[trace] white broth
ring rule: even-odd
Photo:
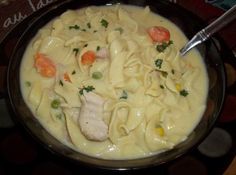
[[[171,149],[176,145],[185,140],[199,122],[206,107],[206,99],[208,91],[208,77],[204,63],[200,55],[196,50],[192,50],[183,59],[179,54],[179,50],[187,40],[185,36],[177,26],[165,18],[151,12],[148,7],[144,8],[124,5],[117,6],[104,6],[98,7],[94,6],[76,10],[68,10],[60,16],[54,19],[38,31],[27,47],[22,60],[20,73],[21,89],[25,102],[45,129],[61,142],[79,152],[104,159],[128,159],[145,157]]]

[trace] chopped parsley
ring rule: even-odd
[[[92,31],[95,33],[98,31],[96,30]]]
[[[84,47],[87,47],[88,45],[89,44],[85,44]]]
[[[91,23],[89,22],[88,21],[87,26],[90,30],[91,26]]]
[[[159,86],[161,87],[159,88],[164,89],[164,86],[162,85]]]
[[[83,95],[85,89],[86,92],[90,92],[94,90],[95,88],[92,86],[88,86],[86,87],[82,87],[84,88],[80,89],[79,93],[81,94],[79,95]]]
[[[76,72],[74,69],[71,74],[73,75],[77,73]]]
[[[82,29],[80,30],[86,32],[86,29]]]
[[[27,81],[26,80],[25,84],[28,88],[29,87],[31,86],[31,82]]]
[[[127,99],[128,97],[128,95],[126,91],[124,90],[123,89],[120,99]]]
[[[59,113],[61,114],[57,114],[56,117],[56,118],[61,120],[63,116],[63,114]]]
[[[92,74],[92,78],[95,79],[101,79],[103,77],[102,73],[97,71],[98,72],[93,72]]]
[[[163,42],[163,43],[156,46],[156,50],[159,52],[163,52],[169,45],[173,44],[173,41],[171,40],[168,42]]]
[[[59,85],[63,86],[64,85],[62,81],[60,79],[59,81]]]
[[[73,51],[75,54],[76,57],[79,52],[79,48],[74,48]]]
[[[157,123],[156,125],[155,123],[155,128],[161,128],[162,127],[161,124]]]
[[[167,72],[163,71],[161,72],[162,76],[166,78],[168,74]]]
[[[156,61],[155,59],[155,64],[157,68],[161,69],[161,68],[163,61],[162,59],[157,59]]]
[[[172,74],[175,74],[175,70],[173,68],[171,71]]]
[[[119,27],[115,29],[115,31],[119,31],[121,35],[124,31],[124,29],[120,27]]]
[[[107,23],[109,22],[104,19],[103,18],[100,22],[103,27],[107,28],[109,23]]]
[[[60,100],[58,99],[54,99],[51,103],[51,107],[54,109],[58,109],[60,105]]]
[[[96,51],[99,51],[101,49],[100,46],[97,46]]]
[[[79,27],[77,24],[73,26],[69,26],[70,31],[72,29],[79,30],[80,29],[80,25]]]
[[[185,97],[189,94],[187,90],[184,89],[179,92],[181,96],[184,96]]]

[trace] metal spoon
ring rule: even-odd
[[[214,21],[211,23],[206,27],[193,36],[193,37],[184,47],[180,49],[180,54],[183,56],[191,49],[197,45],[205,41],[211,36],[215,33],[219,31],[222,28],[228,24],[236,18],[236,5],[235,5],[228,10],[222,15]]]

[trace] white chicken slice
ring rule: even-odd
[[[97,50],[96,57],[98,58],[102,58],[102,59],[110,57],[109,56],[109,50],[106,48],[101,48],[98,52]]]
[[[103,107],[105,100],[101,97],[95,93],[91,92],[88,93],[84,92],[84,98],[82,98],[82,103],[80,113],[78,120],[81,131],[87,139],[97,141],[103,141],[107,139],[108,137],[108,126],[103,120]]]

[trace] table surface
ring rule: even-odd
[[[6,85],[6,73],[8,61],[12,50],[19,36],[20,31],[16,32],[16,28],[13,33],[9,33],[14,27],[18,23],[22,22],[21,18],[13,24],[5,22],[8,18],[13,16],[6,14],[6,8],[2,15],[3,9],[0,5],[0,15],[3,16],[5,15],[5,19],[0,19],[0,25],[5,25],[6,27],[0,31],[0,42],[3,38],[8,37],[6,42],[0,47],[0,102],[0,174],[17,174],[21,173],[26,174],[74,174],[80,172],[103,174],[109,174],[114,173],[113,171],[95,170],[68,162],[61,159],[47,150],[36,142],[22,127],[11,119],[15,117],[7,104]],[[228,78],[227,81],[227,91],[225,103],[222,113],[214,129],[222,131],[229,135],[232,142],[230,143],[229,148],[223,155],[214,158],[206,155],[199,147],[193,150],[188,154],[168,164],[150,169],[131,172],[118,172],[121,174],[156,174],[183,175],[187,174],[216,175],[236,175],[236,130],[235,126],[236,122],[236,62],[233,53],[236,49],[236,39],[235,37],[236,21],[222,30],[219,34],[228,48],[219,48],[222,49],[228,49],[232,54],[225,55],[223,59],[225,65]],[[225,11],[202,0],[195,1],[176,0],[175,2],[186,8],[196,14],[208,23],[224,12]],[[31,0],[25,0],[19,2],[23,8],[18,4],[16,7],[21,9],[21,16],[27,16],[35,10],[40,9],[53,1]],[[19,10],[16,9],[12,14],[18,14],[19,18]],[[9,1],[8,8],[12,1],[16,4],[17,3],[13,0]]]

